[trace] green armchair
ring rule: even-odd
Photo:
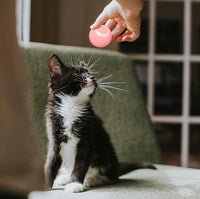
[[[37,43],[30,43],[26,44],[21,44],[29,80],[30,80],[32,109],[35,129],[37,133],[38,143],[45,160],[47,142],[44,113],[47,100],[47,93],[48,71],[49,58],[52,52],[58,54],[65,63],[75,62],[81,59],[91,63],[97,62],[94,67],[94,70],[100,72],[95,76],[98,78],[105,76],[112,75],[110,81],[127,82],[124,84],[119,84],[119,87],[124,89],[124,91],[114,93],[115,99],[99,89],[93,100],[93,106],[98,115],[103,119],[105,127],[109,133],[117,154],[119,161],[134,162],[150,162],[158,164],[162,163],[160,152],[152,124],[147,113],[135,70],[133,61],[127,56],[123,54],[111,51],[79,47],[53,45]],[[121,198],[160,198],[200,198],[200,170],[188,169],[161,165],[157,165],[158,170],[139,170],[131,172],[121,177],[119,181],[115,184],[101,187],[97,187],[82,193],[74,194],[67,194],[62,189],[58,190],[39,192],[34,192],[30,193],[29,198],[34,199],[50,199],[57,198],[62,199],[89,198]]]

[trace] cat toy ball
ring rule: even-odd
[[[89,37],[91,43],[96,47],[102,48],[105,47],[110,44],[110,43],[112,39],[112,34],[110,30],[107,26],[103,25],[100,28],[92,30],[90,30]]]

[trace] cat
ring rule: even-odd
[[[54,54],[50,57],[49,84],[49,93],[46,111],[46,123],[48,139],[49,140],[47,156],[45,166],[45,173],[47,188],[50,189],[54,186],[65,186],[65,192],[81,192],[90,187],[98,186],[112,183],[116,181],[119,175],[137,168],[147,168],[156,169],[153,165],[147,163],[145,164],[131,164],[123,165],[119,164],[116,154],[108,134],[104,128],[102,121],[94,112],[91,104],[91,100],[94,95],[96,90],[100,84],[95,79],[91,73],[88,66],[81,60],[79,64],[72,66],[68,66],[64,65],[58,56]]]

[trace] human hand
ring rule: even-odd
[[[102,12],[97,18],[93,25],[90,26],[91,29],[95,29],[98,28],[105,23],[107,23],[105,25],[112,29],[112,38],[117,40],[117,42],[128,41],[130,42],[136,40],[140,35],[141,18],[140,16],[141,6],[134,6],[136,7],[130,6],[123,6],[115,0],[113,0],[104,8]]]

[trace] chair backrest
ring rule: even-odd
[[[127,83],[115,85],[125,90],[121,92],[117,91],[115,93],[116,97],[114,99],[108,94],[103,91],[98,90],[93,100],[93,105],[94,109],[104,122],[104,126],[109,133],[113,144],[116,150],[117,155],[120,161],[145,161],[157,163],[161,162],[160,150],[156,139],[153,127],[145,107],[133,62],[129,57],[121,53],[99,49],[78,47],[53,45],[37,43],[31,43],[27,44],[20,44],[24,53],[25,63],[30,81],[31,89],[31,97],[33,105],[33,117],[35,124],[36,132],[38,132],[38,138],[43,154],[45,154],[47,141],[46,134],[44,113],[47,100],[47,91],[49,56],[54,53],[60,56],[64,63],[76,62],[81,59],[83,59],[91,64],[97,61],[96,66],[94,66],[94,70],[99,72],[96,76],[100,77],[112,75],[107,81],[121,82],[125,82]]]

